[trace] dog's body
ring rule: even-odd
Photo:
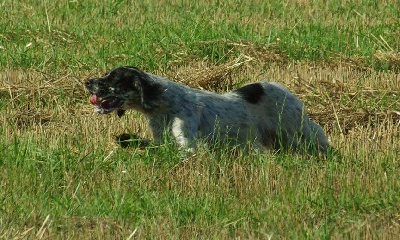
[[[149,74],[132,67],[117,67],[101,78],[86,80],[86,87],[92,95],[91,103],[97,105],[96,112],[107,113],[118,109],[118,115],[122,115],[125,110],[132,109],[142,112],[146,117],[156,142],[162,141],[165,131],[171,135],[179,146],[189,151],[193,151],[196,146],[196,139],[204,139],[210,144],[227,142],[231,145],[250,146],[259,149],[289,149],[295,151],[302,149],[315,153],[319,152],[325,154],[329,148],[329,144],[321,127],[308,117],[301,101],[292,94],[283,86],[277,83],[259,82],[246,85],[232,92],[221,94],[191,88],[159,76]]]

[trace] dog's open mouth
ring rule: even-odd
[[[90,99],[90,103],[94,105],[96,105],[95,111],[97,112],[104,113],[108,113],[114,110],[122,105],[123,101],[119,98],[112,96],[104,97],[100,97],[95,94],[93,94]]]

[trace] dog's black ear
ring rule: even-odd
[[[140,101],[143,106],[145,106],[145,102],[144,89],[144,81],[138,78],[136,78],[134,82],[134,87],[139,94],[140,98]]]
[[[118,117],[122,117],[125,113],[125,110],[119,109],[118,108],[117,113]]]
[[[150,77],[148,76],[143,72],[138,70],[139,74],[138,76],[134,81],[134,86],[140,96],[140,100],[143,108],[145,109],[149,109],[153,106],[152,105],[153,102],[158,100],[159,96],[161,93],[161,86],[148,78]]]

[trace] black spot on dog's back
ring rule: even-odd
[[[236,90],[235,92],[237,93],[247,101],[250,103],[255,104],[259,102],[261,98],[264,94],[264,89],[261,83],[254,83],[242,87]]]

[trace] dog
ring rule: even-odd
[[[262,81],[245,85],[234,91],[222,94],[192,88],[182,84],[171,81],[163,77],[147,73],[135,67],[123,66],[110,70],[105,76],[86,80],[85,85],[91,96],[89,102],[95,106],[95,111],[104,114],[116,111],[120,117],[129,109],[137,110],[146,117],[155,142],[159,143],[163,142],[165,134],[172,137],[179,147],[189,152],[194,152],[197,146],[197,140],[202,139],[211,146],[222,143],[229,146],[244,147],[250,146],[255,149],[264,151],[273,150],[288,150],[292,152],[298,152],[303,151],[314,154],[327,154],[330,145],[321,126],[309,118],[302,102],[282,85],[278,83]]]

